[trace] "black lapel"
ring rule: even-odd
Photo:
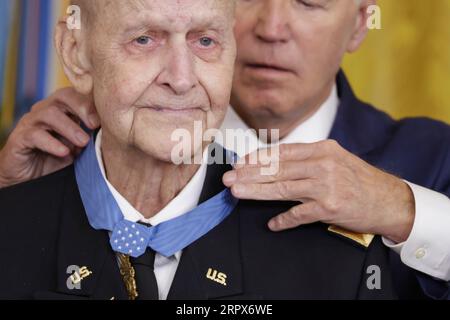
[[[63,201],[57,257],[57,285],[56,292],[36,292],[35,297],[42,299],[72,299],[81,298],[108,300],[113,299],[127,299],[127,294],[119,270],[116,257],[109,244],[109,234],[105,231],[96,231],[89,224],[77,186],[74,173],[69,176],[66,184],[65,197]],[[86,267],[90,274],[80,282],[80,289],[71,287],[67,282],[71,274],[66,272],[70,266]]]
[[[202,203],[211,198],[222,191],[226,188],[222,182],[222,178],[225,173],[232,170],[232,166],[227,163],[228,159],[226,155],[226,151],[221,146],[217,144],[213,144],[209,149],[210,154],[210,158],[214,159],[218,159],[218,163],[213,163],[209,165],[207,171],[203,188],[199,199],[199,203]]]
[[[216,299],[236,296],[244,294],[243,282],[241,252],[239,232],[239,215],[236,209],[225,221],[206,235],[191,245],[183,251],[182,258],[172,285],[168,299],[173,300],[183,300]]]
[[[184,250],[168,298],[172,300],[184,300],[215,299],[239,296],[243,293],[243,281],[241,259],[241,248],[239,232],[240,219],[237,208],[222,223]],[[220,192],[225,188],[222,182],[222,177],[224,173],[232,169],[230,165],[212,164],[208,168],[204,186],[200,199],[200,204]],[[222,152],[219,148],[215,152]]]

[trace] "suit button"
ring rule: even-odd
[[[420,248],[416,250],[415,255],[417,259],[422,259],[426,254],[426,250],[424,248]]]

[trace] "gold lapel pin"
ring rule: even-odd
[[[78,284],[79,283],[84,279],[90,276],[92,273],[85,265],[83,268],[82,266],[79,270],[74,272],[70,277],[71,280],[74,285]]]
[[[344,237],[352,240],[367,248],[369,247],[371,243],[375,236],[372,234],[355,233],[336,226],[330,226],[327,230],[333,233],[338,234]]]
[[[224,286],[227,286],[226,279],[227,281],[227,276],[225,273],[221,272],[218,271],[212,268],[209,268],[206,274],[206,278],[220,284]]]

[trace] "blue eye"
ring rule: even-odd
[[[141,36],[139,37],[135,40],[137,44],[142,45],[147,45],[151,42],[151,38],[147,36]]]
[[[201,39],[200,37],[200,41],[199,39],[201,45],[205,47],[207,47],[211,46],[214,42],[211,38],[207,37],[202,37]]]

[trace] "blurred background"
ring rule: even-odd
[[[450,0],[379,0],[382,16],[382,30],[370,30],[368,38],[363,46],[357,53],[347,56],[344,63],[344,68],[358,96],[397,118],[412,116],[428,116],[450,123]],[[63,74],[53,49],[52,38],[53,28],[58,18],[65,13],[69,0],[0,0],[0,145],[17,120],[37,101],[45,97],[58,88],[69,85]]]

